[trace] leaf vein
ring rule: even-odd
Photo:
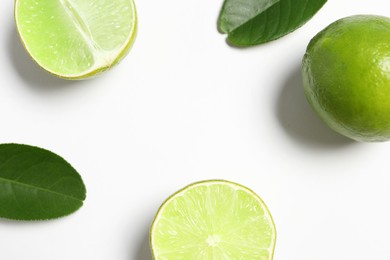
[[[12,188],[13,188],[12,185],[17,185],[29,188],[30,189],[42,191],[55,194],[58,195],[71,199],[79,201],[83,201],[80,199],[75,197],[68,194],[62,193],[48,189],[41,187],[30,185],[26,183],[23,183],[16,181],[0,177],[0,181],[7,182],[5,183],[9,182],[10,183]]]

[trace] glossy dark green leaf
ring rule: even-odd
[[[61,217],[72,213],[77,210],[82,206],[86,196],[86,190],[83,182],[80,176],[72,166],[59,156],[49,151],[39,148],[25,145],[15,144],[0,144],[0,217],[18,220],[43,220]]]
[[[225,0],[224,4],[221,10],[218,22],[218,29],[223,33],[228,34],[228,41],[234,45],[239,46],[251,46],[271,41],[279,38],[293,31],[301,26],[305,23],[325,4],[327,0]]]

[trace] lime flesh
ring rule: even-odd
[[[315,111],[326,124],[338,133],[358,141],[372,142],[377,141],[385,141],[390,139],[390,19],[386,17],[369,15],[357,15],[338,20],[330,25],[314,37],[309,44],[303,60],[302,71],[304,88],[307,99]]]
[[[252,191],[238,184],[220,180],[212,180],[196,183],[188,186],[170,197],[160,208],[152,225],[150,239],[154,258],[160,260],[199,259],[208,260],[236,259],[249,260],[272,260],[276,237],[276,231],[271,215],[263,201]]]
[[[137,19],[135,6],[133,0],[15,0],[15,19],[17,28],[22,41],[27,51],[36,62],[47,71],[60,77],[72,79],[84,78],[106,70],[121,60],[127,53],[135,40]]]

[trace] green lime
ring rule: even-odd
[[[63,78],[72,79],[85,78],[107,70],[122,59],[127,53],[134,41],[136,33],[137,18],[135,6],[133,0],[101,0],[97,1],[83,0],[15,0],[15,22],[23,44],[30,55],[42,68],[53,74]]]
[[[355,140],[371,142],[378,141],[385,141],[390,139],[390,19],[386,17],[369,15],[357,15],[341,19],[331,24],[312,39],[308,46],[303,60],[302,71],[305,94],[309,102],[318,115],[331,128],[339,133]]]
[[[151,227],[150,240],[154,258],[158,260],[185,260],[189,259],[216,260],[230,259],[261,260],[272,260],[276,237],[275,227],[271,215],[263,201],[252,191],[238,184],[221,180],[211,180],[192,184],[179,191],[166,200],[159,210]]]

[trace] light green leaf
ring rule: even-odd
[[[72,166],[59,156],[49,151],[39,148],[31,146],[16,144],[0,144],[0,217],[18,220],[43,220],[61,217],[72,213],[77,210],[82,206],[86,196],[86,190],[83,182],[80,176]]]
[[[221,10],[218,22],[218,29],[223,33],[228,34],[228,41],[234,45],[239,46],[251,46],[271,41],[279,38],[297,29],[305,23],[325,4],[327,0],[225,0],[224,4]]]

